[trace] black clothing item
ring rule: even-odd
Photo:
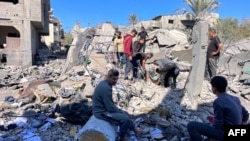
[[[146,53],[144,53],[138,52],[140,53],[136,53],[132,58],[132,60],[146,60],[147,58],[147,57]]]
[[[208,46],[207,53],[207,58],[219,58],[220,53],[218,53],[218,54],[213,56],[211,55],[212,53],[213,52],[217,50],[219,46],[219,45],[221,42],[219,38],[218,37],[217,35],[215,38],[211,38]]]
[[[133,45],[133,53],[135,53],[142,52],[144,44],[140,44],[139,41],[135,41]]]
[[[164,87],[168,87],[171,86],[171,88],[176,88],[176,80],[179,74],[179,71],[175,70],[178,69],[178,70],[180,69],[176,66],[172,68],[166,73],[164,81]],[[173,80],[170,79],[171,77],[172,79]]]
[[[142,60],[146,60],[147,59],[147,55],[144,53],[137,53],[132,57],[133,71],[133,76],[134,78],[138,78],[138,70],[139,64]]]
[[[137,35],[141,38],[139,39],[144,39],[145,42],[147,40],[145,39],[149,36],[148,35],[146,31],[142,31]]]

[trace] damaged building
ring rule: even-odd
[[[1,49],[0,50],[0,54],[1,64],[12,65],[27,67],[31,66],[34,62],[34,58],[37,50],[40,44],[40,35],[49,35],[49,20],[50,0],[14,0],[16,1],[10,0],[0,0],[1,9],[0,12],[0,45]]]
[[[55,51],[59,48],[60,48],[63,36],[62,24],[61,23],[59,19],[55,17],[54,17],[53,13],[53,9],[52,8],[49,12],[49,35],[45,36],[42,36],[42,43],[43,43],[49,48],[54,51]]]

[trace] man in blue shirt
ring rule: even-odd
[[[224,127],[227,125],[237,125],[246,124],[249,118],[249,114],[247,110],[242,106],[240,100],[236,97],[226,93],[227,81],[224,77],[220,76],[215,76],[211,81],[212,88],[212,92],[217,96],[213,104],[214,110],[214,119],[212,125],[212,126],[208,124],[199,122],[189,122],[187,126],[191,141],[202,141],[202,139],[201,135],[203,135],[209,138],[210,138],[222,141],[224,140]]]

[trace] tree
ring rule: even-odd
[[[64,36],[63,45],[67,47],[70,46],[73,40],[73,39],[72,35],[68,33],[64,33]]]
[[[220,37],[222,42],[225,44],[231,45],[230,44],[242,39],[250,37],[250,20],[249,20],[246,18],[244,18],[240,25],[237,19],[229,18],[225,18],[227,19],[220,19],[218,22],[218,23],[215,28],[216,28],[217,32]]]
[[[225,19],[220,19],[219,18],[218,23],[215,28],[216,28],[217,32],[218,35],[223,43],[224,44],[229,44],[234,43],[234,42],[239,40],[240,38],[241,40],[240,33],[241,35],[238,25],[238,21],[237,19],[227,18]]]
[[[184,11],[184,13],[190,13],[197,19],[201,19],[206,15],[214,10],[219,7],[219,2],[218,4],[217,0],[184,0],[184,2],[191,10],[191,12],[187,10],[183,9],[179,9],[175,11],[185,10]]]
[[[240,33],[242,33],[241,36],[241,38],[245,38],[250,37],[250,20],[247,18],[243,18],[243,19],[240,26],[239,27]]]
[[[138,18],[136,14],[130,14],[129,17],[129,22],[131,25],[135,25],[136,24],[138,20],[136,19]]]

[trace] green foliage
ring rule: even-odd
[[[218,35],[223,43],[226,44],[230,44],[242,39],[249,37],[250,37],[250,21],[247,19],[243,19],[240,25],[237,19],[229,18],[225,18],[227,19],[220,19],[218,22],[218,23],[215,28],[216,28]]]
[[[184,0],[184,3],[193,11],[191,12],[194,16],[194,17],[198,18],[202,18],[205,14],[213,11],[214,10],[219,7],[219,4],[217,0]]]
[[[250,37],[250,20],[246,18],[244,18],[241,23],[241,24],[239,28],[240,28],[240,32],[242,37],[240,38],[245,38]]]
[[[73,36],[72,35],[68,33],[64,33],[64,37],[63,44],[65,46],[70,46],[73,40]]]
[[[137,23],[138,19],[138,18],[136,14],[130,14],[129,17],[129,22],[131,25],[135,25]]]

